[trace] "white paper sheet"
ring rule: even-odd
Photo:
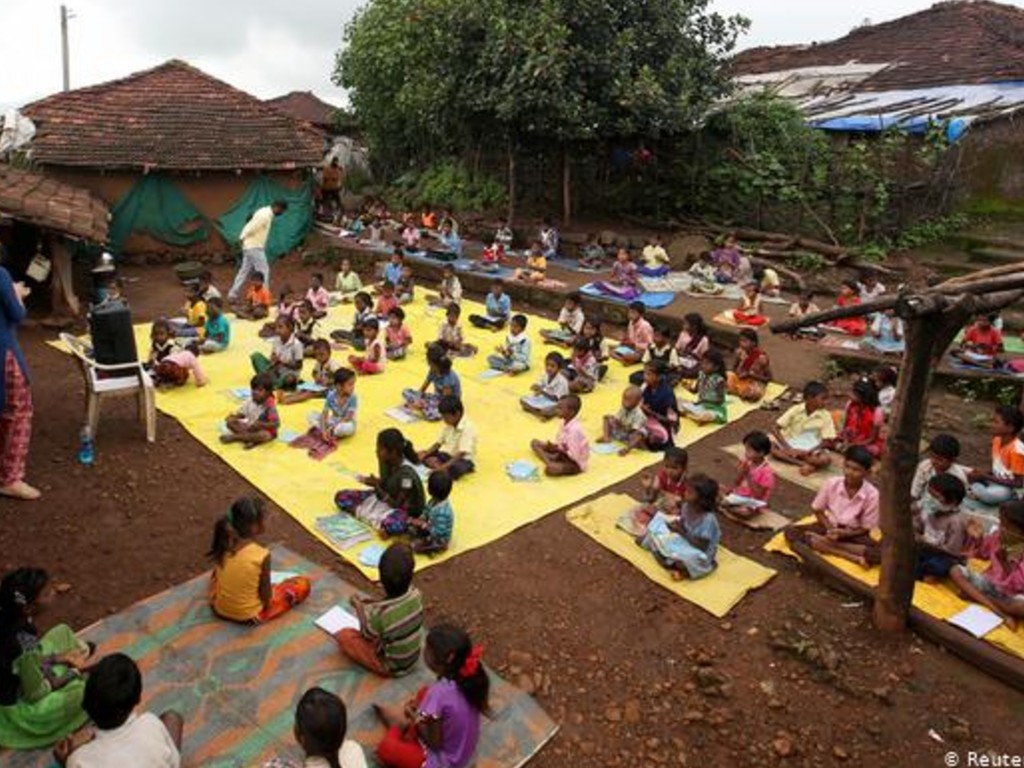
[[[961,612],[947,619],[948,622],[963,629],[978,638],[983,637],[1001,625],[1004,621],[996,614],[979,604],[971,604]]]
[[[359,630],[359,622],[357,617],[345,610],[339,606],[335,606],[315,620],[315,625],[329,634],[333,635],[344,629],[349,628]]]

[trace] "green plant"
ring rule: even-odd
[[[844,368],[839,361],[830,358],[825,360],[822,366],[822,380],[825,382],[830,382],[843,376],[845,372]]]
[[[820,272],[830,263],[825,257],[820,254],[809,252],[798,252],[789,257],[789,262],[798,272]]]
[[[385,196],[391,204],[408,209],[429,206],[449,208],[455,211],[478,211],[496,208],[505,205],[507,198],[506,189],[502,183],[490,177],[471,173],[462,163],[452,160],[446,160],[430,166],[418,174],[407,173],[397,179],[389,188]]]

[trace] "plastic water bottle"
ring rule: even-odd
[[[87,467],[92,467],[94,462],[95,454],[94,442],[89,425],[82,428],[80,446],[77,456],[79,463]]]

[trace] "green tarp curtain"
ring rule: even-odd
[[[115,253],[120,253],[127,238],[134,231],[143,232],[162,242],[177,246],[187,246],[204,241],[209,236],[209,228],[203,216],[178,189],[171,180],[158,174],[149,174],[140,178],[112,208],[109,234],[110,246]]]
[[[233,207],[217,219],[215,223],[219,232],[233,248],[238,248],[238,236],[251,214],[259,208],[281,199],[289,204],[287,211],[274,219],[265,249],[268,259],[273,260],[300,245],[312,227],[314,214],[312,188],[309,180],[297,189],[290,189],[275,183],[262,175],[252,182],[245,193]]]

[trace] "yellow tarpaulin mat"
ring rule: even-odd
[[[970,603],[962,599],[947,582],[934,584],[918,581],[915,585],[913,603],[915,607],[940,620],[946,620],[967,608]],[[1020,658],[1024,658],[1024,628],[1013,631],[1002,625],[982,639]],[[852,562],[829,555],[820,555],[829,563],[843,572],[872,587],[878,587],[880,567],[866,569]],[[783,534],[778,534],[765,545],[765,550],[800,559],[789,546]],[[983,571],[988,565],[980,561],[971,561],[972,570]],[[794,525],[804,525],[816,522],[812,514]]]
[[[834,460],[832,465],[809,476],[800,475],[798,466],[779,461],[769,456],[768,460],[777,478],[785,480],[791,483],[815,492],[821,487],[825,480],[842,474],[842,459],[837,455],[833,455]],[[739,443],[721,449],[726,453],[738,459],[743,457],[745,453],[745,447]]]
[[[631,536],[616,526],[616,522],[624,512],[637,505],[637,501],[625,495],[610,494],[584,504],[569,511],[566,516],[568,521],[604,547],[626,560],[651,580],[682,598],[721,618],[740,602],[749,591],[763,586],[775,575],[775,571],[734,553],[720,546],[717,553],[718,566],[711,575],[696,581],[675,581],[667,570],[658,564],[651,553],[638,547]]]
[[[157,409],[179,421],[193,436],[242,475],[328,546],[335,547],[316,530],[315,519],[336,513],[333,497],[338,489],[361,488],[355,475],[377,473],[375,442],[378,431],[397,426],[419,450],[431,446],[439,435],[442,423],[401,424],[384,413],[402,404],[402,388],[420,388],[427,372],[424,344],[435,339],[445,313],[428,307],[423,297],[404,308],[414,340],[408,360],[389,362],[383,375],[359,378],[356,389],[359,402],[357,433],[320,463],[284,441],[307,431],[309,414],[320,410],[319,400],[280,408],[282,427],[280,440],[249,450],[219,443],[221,422],[240,405],[231,390],[248,386],[253,373],[248,356],[257,350],[269,354],[270,342],[257,336],[262,323],[233,320],[230,350],[200,358],[210,383],[200,390],[190,384],[157,394]],[[475,472],[456,483],[452,496],[456,522],[449,552],[430,558],[419,558],[418,567],[425,567],[497,540],[518,528],[637,473],[658,460],[659,455],[637,450],[628,456],[592,455],[588,471],[577,477],[513,483],[504,470],[508,462],[534,459],[529,447],[531,439],[553,439],[560,423],[556,419],[545,423],[521,410],[519,400],[536,380],[549,348],[541,344],[539,330],[556,327],[555,322],[530,316],[528,330],[534,345],[532,370],[515,377],[481,378],[487,367],[486,358],[505,335],[473,328],[465,319],[472,313],[484,313],[481,304],[462,302],[465,339],[481,349],[476,357],[456,360],[453,367],[460,377],[467,416],[475,423],[480,435]],[[630,371],[614,362],[597,392],[584,396],[581,417],[589,436],[600,436],[602,416],[617,411]],[[351,326],[352,307],[338,307],[319,323],[322,332]],[[689,445],[721,428],[685,423],[678,437],[679,445]],[[358,556],[367,543],[339,553],[372,579],[378,571],[359,563]],[[758,406],[729,398],[729,420],[738,419]],[[149,325],[138,325],[135,330],[141,355],[149,348]],[[774,399],[785,389],[772,383],[767,396]],[[308,380],[313,361],[307,361],[305,372]],[[349,352],[334,352],[343,361]]]

